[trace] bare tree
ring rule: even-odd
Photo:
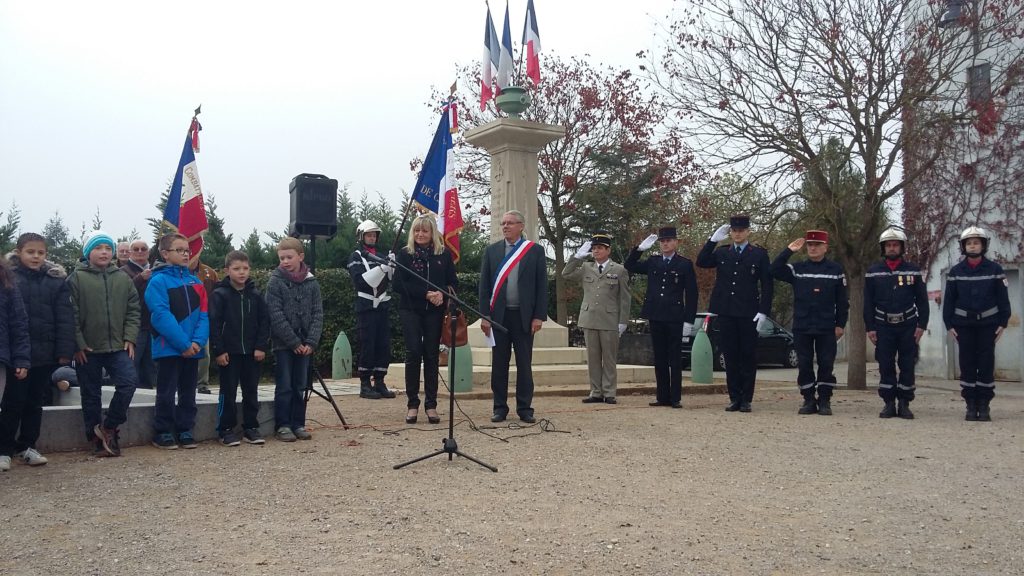
[[[546,146],[539,154],[539,235],[552,246],[556,271],[564,267],[566,251],[578,245],[586,235],[607,222],[632,224],[635,235],[646,235],[654,224],[672,223],[683,217],[682,206],[691,186],[702,176],[692,160],[692,153],[679,132],[664,122],[666,110],[644,81],[631,72],[593,64],[578,58],[563,59],[545,52],[545,81],[538,87],[529,88],[533,102],[523,118],[565,127],[565,137]],[[483,205],[482,213],[487,214],[490,196],[489,155],[456,137],[455,148],[459,167],[460,197],[469,207]],[[459,116],[462,132],[491,121],[499,116],[491,103],[484,111],[479,111],[479,76],[474,66],[460,69],[462,90],[456,95],[461,106]],[[556,274],[556,321],[564,324],[567,317],[565,281]],[[637,207],[637,203],[613,201],[627,197],[641,197],[643,210],[615,211],[615,207]],[[589,205],[596,193],[610,200],[595,207]],[[418,169],[418,162],[412,162],[412,169]]]
[[[945,33],[935,25],[944,5],[914,0],[765,0],[735,3],[729,0],[697,0],[669,28],[664,54],[648,56],[645,69],[675,113],[674,119],[691,135],[708,166],[736,171],[774,191],[774,206],[760,217],[771,221],[801,203],[799,181],[810,180],[818,196],[848,209],[831,211],[822,224],[831,228],[833,254],[844,266],[850,281],[849,386],[863,389],[866,384],[865,344],[862,311],[866,245],[874,245],[883,226],[887,207],[908,185],[929,171],[942,153],[941,147],[927,150],[910,166],[903,166],[903,157],[915,134],[902,129],[906,110],[919,110],[915,125],[937,135],[947,134],[976,114],[971,108],[943,109],[921,106],[963,90],[957,79],[977,52],[969,39]],[[849,187],[836,188],[828,177],[826,163],[820,162],[821,142],[836,137],[865,181],[853,199],[842,199]],[[987,23],[977,36],[996,47],[1009,36],[1019,36],[1023,9],[1017,0],[987,0],[988,4],[1000,4],[999,18]],[[1013,80],[1012,74],[993,77],[993,89]]]

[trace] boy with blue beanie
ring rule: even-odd
[[[132,361],[140,323],[140,310],[138,294],[128,274],[113,265],[115,240],[103,231],[95,230],[83,243],[83,257],[67,280],[70,290],[75,322],[76,351],[75,356],[86,436],[95,446],[94,454],[98,456],[120,456],[118,428],[127,420],[127,411],[137,385],[136,373]],[[102,409],[102,373],[105,368],[116,390],[104,417]]]

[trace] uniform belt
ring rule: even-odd
[[[916,305],[903,312],[897,313],[888,313],[876,308],[875,311],[875,319],[886,324],[900,324],[907,321],[915,319],[918,317],[918,311]]]
[[[957,308],[953,311],[956,316],[964,317],[970,320],[975,320],[975,321],[990,317],[999,313],[998,307],[992,307],[992,308],[979,312],[973,311],[969,311]]]
[[[362,292],[357,292],[358,296],[365,299],[370,300],[373,304],[373,308],[377,308],[380,303],[386,302],[391,299],[390,294],[385,292],[382,296],[376,297],[370,294]]]

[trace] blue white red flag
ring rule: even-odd
[[[500,46],[488,5],[485,24],[484,47],[481,63],[481,87],[480,110],[484,110],[487,101],[493,99],[495,95],[493,89],[494,77],[499,65]]]
[[[208,228],[204,199],[198,174],[195,154],[199,149],[198,132],[202,129],[196,117],[193,117],[169,194],[163,217],[165,226],[185,236],[188,240],[192,256],[197,256],[203,247],[203,234]]]
[[[512,46],[509,17],[509,9],[507,1],[504,21],[503,30],[498,67],[498,72],[496,78],[498,89],[497,94],[500,94],[502,90],[512,85],[512,72],[514,64],[512,56]]]
[[[452,102],[445,106],[436,132],[413,190],[412,200],[424,209],[437,215],[438,230],[451,254],[454,262],[459,263],[461,250],[459,234],[464,226],[455,179],[455,165],[452,135],[457,131],[457,106]]]
[[[541,45],[539,32],[533,0],[528,0],[526,17],[522,42],[523,48],[526,53],[526,74],[532,81],[534,85],[538,85],[541,79],[540,72],[539,55],[541,51]]]

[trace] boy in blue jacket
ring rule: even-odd
[[[154,446],[164,449],[189,448],[197,447],[192,431],[196,415],[196,396],[198,376],[198,361],[205,354],[204,350],[209,336],[209,324],[207,310],[207,294],[201,281],[188,270],[190,252],[188,240],[181,234],[170,234],[161,238],[158,245],[163,262],[155,267],[145,293],[145,301],[151,313],[152,333],[152,355],[158,366],[157,379],[157,394],[154,416]],[[178,399],[175,407],[175,393]],[[177,443],[174,435],[177,431]]]

